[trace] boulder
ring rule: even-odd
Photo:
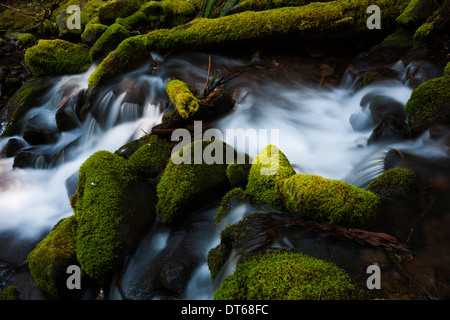
[[[23,139],[29,143],[30,145],[51,144],[55,143],[59,138],[60,134],[55,124],[49,124],[39,113],[29,119],[24,129],[23,135]]]
[[[119,24],[115,23],[108,27],[102,34],[94,44],[90,50],[90,55],[91,61],[99,61],[106,57],[107,54],[112,51],[124,40],[129,37],[129,33],[124,27]]]

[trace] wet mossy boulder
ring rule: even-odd
[[[81,40],[85,43],[90,46],[94,45],[95,43],[108,28],[108,26],[97,23],[89,23],[86,27],[82,35],[81,36]]]
[[[87,70],[91,64],[91,62],[88,49],[81,46],[61,39],[50,40],[40,39],[38,44],[26,50],[24,58],[34,76],[39,77],[47,75],[61,75],[81,73]]]
[[[99,7],[98,12],[98,19],[101,24],[110,25],[114,23],[117,18],[123,17],[127,17],[133,13],[138,10],[145,1],[146,0],[113,0]]]
[[[224,280],[214,294],[214,300],[347,300],[355,297],[356,288],[347,273],[333,263],[311,257],[303,253],[275,251],[268,253],[254,255],[243,262],[237,265],[235,272]]]
[[[430,15],[439,8],[439,4],[437,1],[429,0],[411,0],[408,4],[404,11],[397,17],[396,22],[400,25],[404,27],[416,27],[425,22]]]
[[[221,200],[220,205],[214,218],[216,224],[220,224],[221,222],[233,208],[248,201],[248,196],[246,192],[242,188],[237,187],[227,192]]]
[[[93,72],[89,78],[88,83],[89,89],[101,86],[116,76],[132,70],[146,62],[154,62],[144,43],[145,36],[135,36],[126,39],[119,44],[115,50],[111,51],[108,55]]]
[[[66,272],[69,265],[78,265],[76,254],[76,242],[77,222],[74,215],[73,215],[58,222],[53,229],[42,241],[38,243],[34,250],[29,254],[27,258],[29,269],[34,280],[38,287],[56,297],[66,290],[66,280],[68,276]]]
[[[170,153],[169,142],[161,139],[155,135],[151,135],[146,138],[142,144],[128,159],[128,163],[131,169],[136,173],[145,177],[154,177],[163,171],[170,157]]]
[[[155,209],[156,200],[154,191],[142,178],[131,169],[126,160],[118,155],[105,151],[98,151],[88,158],[80,167],[77,193],[71,197],[71,204],[74,210],[77,221],[77,235],[76,248],[77,258],[83,271],[93,279],[101,280],[108,277],[120,266],[125,256],[134,249],[143,234],[155,219]]]
[[[376,217],[380,203],[380,199],[373,193],[364,189],[336,180],[328,179],[314,175],[297,174],[287,179],[282,180],[277,183],[279,194],[284,204],[289,212],[296,214],[303,218],[316,220],[333,224],[362,227],[370,225]]]
[[[0,110],[0,122],[5,122],[6,124],[4,131],[2,132],[1,137],[12,136],[20,133],[20,131],[25,125],[23,118],[27,113],[30,110],[35,107],[40,107],[43,95],[45,94],[53,87],[57,80],[49,77],[44,77],[36,79],[31,79],[25,82],[14,94],[3,109]]]
[[[179,115],[185,119],[194,114],[198,110],[199,106],[199,101],[190,90],[187,84],[180,80],[175,80],[167,81],[166,87],[166,91],[168,95],[170,100],[177,111]]]
[[[412,170],[403,168],[393,168],[385,171],[369,184],[368,189],[372,192],[376,194],[381,198],[394,199],[400,199],[405,198],[413,192],[418,191],[419,187],[419,178]]]
[[[96,61],[104,58],[107,54],[113,50],[124,40],[129,37],[129,32],[122,26],[120,24],[114,23],[105,30],[105,31],[95,43],[90,50],[91,61]]]
[[[417,136],[425,131],[435,125],[450,123],[450,90],[448,89],[450,86],[450,76],[445,71],[442,77],[431,79],[420,84],[412,93],[406,104],[405,109],[407,116],[407,123],[413,136]],[[449,63],[446,67],[448,68]]]
[[[279,209],[283,208],[283,203],[278,195],[277,182],[295,175],[295,172],[289,161],[283,153],[274,145],[267,145],[255,158],[252,163],[248,177],[248,182],[246,188],[247,194],[252,197],[256,205],[267,205]]]
[[[166,224],[176,223],[183,220],[186,215],[200,206],[209,202],[216,198],[220,198],[230,189],[230,185],[226,173],[227,166],[226,161],[226,153],[231,152],[234,156],[235,152],[231,146],[219,140],[209,141],[197,140],[185,146],[180,150],[173,153],[157,186],[158,203],[157,206],[157,215],[160,221]]]
[[[30,46],[34,44],[36,40],[36,38],[33,34],[29,33],[19,33],[17,36],[18,40],[22,43],[22,45],[26,47]]]

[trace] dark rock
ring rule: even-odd
[[[360,103],[362,107],[368,105],[371,117],[374,123],[380,123],[386,116],[391,115],[396,117],[402,121],[406,121],[406,114],[404,110],[404,105],[398,101],[391,97],[375,94],[368,94],[363,97]]]
[[[391,115],[388,115],[383,119],[373,131],[371,135],[368,140],[368,145],[375,143],[382,142],[403,141],[409,139],[411,136],[407,126],[406,122],[402,121],[396,117]]]
[[[67,178],[65,182],[65,186],[67,191],[68,198],[70,199],[70,197],[76,193],[78,185],[78,180],[79,172],[77,171]]]
[[[10,157],[14,157],[17,153],[19,151],[24,148],[27,144],[26,142],[20,139],[14,138],[10,138],[12,139],[9,139],[5,147],[4,152],[5,157],[9,158]]]
[[[56,127],[52,128],[49,124],[45,122],[39,114],[29,119],[26,125],[24,130],[23,137],[25,141],[32,145],[49,144],[55,143],[59,138],[59,133]]]
[[[24,151],[19,151],[16,155],[14,159],[13,168],[40,168],[38,169],[46,168],[48,164],[48,161],[44,155],[32,152],[33,151],[26,150],[22,150]]]

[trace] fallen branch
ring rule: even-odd
[[[411,253],[409,249],[405,244],[401,243],[393,236],[383,233],[372,232],[360,229],[348,228],[342,226],[325,224],[316,222],[311,222],[299,220],[284,221],[288,224],[294,224],[325,236],[329,236],[341,240],[353,240],[362,245],[369,245],[373,247],[380,247],[385,248],[391,251],[405,253],[410,255]]]

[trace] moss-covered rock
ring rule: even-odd
[[[158,136],[154,135],[150,135],[145,141],[128,159],[128,163],[131,169],[138,174],[147,177],[153,177],[157,175],[164,170],[170,156],[169,142],[158,138]]]
[[[64,290],[66,283],[67,275],[66,271],[68,266],[77,264],[76,251],[76,243],[77,221],[73,215],[60,221],[53,229],[36,247],[27,257],[28,265],[34,280],[39,287],[56,297]]]
[[[0,293],[0,301],[13,300],[20,300],[20,297],[19,292],[16,286],[8,286],[7,288],[3,289]]]
[[[255,158],[252,163],[249,174],[246,189],[247,194],[252,197],[256,204],[263,204],[278,208],[283,208],[283,203],[278,195],[277,186],[277,182],[295,175],[295,171],[284,154],[275,145],[267,145]]]
[[[25,124],[22,118],[26,115],[26,113],[34,107],[40,106],[40,101],[42,97],[48,90],[52,88],[55,83],[55,79],[50,79],[46,77],[44,77],[37,79],[31,79],[25,82],[14,94],[0,113],[0,122],[6,122],[6,126],[0,137],[12,136],[18,134]]]
[[[17,36],[17,37],[22,44],[22,45],[26,47],[30,46],[34,44],[36,40],[36,38],[33,34],[29,33],[19,33]]]
[[[288,179],[281,180],[277,184],[279,193],[288,211],[296,214],[303,218],[310,219],[336,224],[351,226],[366,226],[373,222],[376,216],[380,200],[374,193],[337,180],[333,180],[314,175],[309,175],[297,174]]]
[[[304,254],[292,252],[275,252],[259,255],[255,255],[238,265],[235,272],[224,280],[213,296],[215,300],[331,300],[344,300],[351,299],[355,294],[355,286],[348,275],[333,263],[317,259]]]
[[[101,36],[106,30],[108,26],[97,23],[89,23],[84,30],[83,34],[81,36],[82,41],[88,45],[91,46],[95,44],[95,43]]]
[[[83,72],[87,70],[91,63],[88,50],[81,46],[61,39],[49,40],[41,39],[38,44],[26,50],[25,56],[24,58],[35,77],[40,77],[46,75],[58,75],[73,74]]]
[[[151,57],[144,43],[145,36],[135,36],[126,39],[120,43],[116,49],[109,53],[107,57],[103,60],[90,77],[88,82],[89,88],[101,86],[116,76],[125,72],[132,70],[146,61],[151,60]]]
[[[56,24],[59,30],[59,36],[63,38],[72,39],[79,39],[83,32],[87,24],[98,16],[99,7],[104,5],[108,2],[105,0],[67,0],[60,3],[57,9],[53,11],[52,15],[52,19]],[[67,26],[67,20],[72,15],[67,12],[68,7],[72,5],[77,5],[80,9],[80,29],[76,28],[70,29]]]
[[[435,25],[439,19],[438,10],[436,10],[425,22],[416,29],[413,38],[415,44],[419,44],[427,41],[427,40],[433,32]]]
[[[229,180],[230,184],[233,188],[238,187],[244,187],[248,184],[249,167],[250,166],[236,163],[232,163],[227,166],[227,176]]]
[[[107,3],[99,7],[98,14],[99,22],[102,24],[109,25],[114,23],[118,17],[127,17],[133,13],[138,10],[145,1],[146,0],[115,0]]]
[[[151,31],[147,35],[147,46],[149,50],[164,51],[187,48],[194,49],[222,46],[233,44],[248,43],[248,41],[258,41],[291,37],[298,39],[322,39],[354,36],[370,32],[366,26],[367,17],[366,8],[373,3],[369,1],[351,1],[314,2],[300,7],[286,7],[256,12],[249,11],[213,19],[198,18],[186,24],[172,29]],[[392,27],[396,18],[402,11],[407,4],[406,0],[391,1],[383,0],[377,3],[383,13],[382,22],[385,27]]]
[[[185,119],[192,115],[198,110],[199,106],[199,101],[190,90],[187,84],[180,80],[170,80],[166,85],[166,91],[168,95],[170,100],[175,108],[181,116]]]
[[[450,90],[447,89],[450,87],[450,77],[447,72],[444,76],[432,79],[422,83],[414,90],[406,104],[405,109],[407,116],[407,121],[411,132],[415,137],[434,125],[441,124],[446,124],[450,123]]]
[[[111,275],[121,264],[126,254],[133,250],[142,235],[155,219],[154,208],[156,201],[154,192],[143,180],[141,176],[133,172],[125,159],[115,154],[105,151],[98,151],[86,160],[80,168],[77,192],[71,199],[71,204],[74,210],[77,221],[77,239],[76,250],[77,258],[83,271],[93,279],[103,279]]]
[[[411,0],[408,4],[404,11],[398,16],[396,20],[398,24],[404,27],[416,27],[425,22],[430,15],[439,8],[439,4],[437,1],[429,0]]]
[[[394,168],[385,171],[368,185],[368,190],[376,194],[382,198],[395,199],[404,198],[408,196],[413,190],[418,190],[419,182],[418,176],[410,169],[398,168]]]
[[[106,29],[95,43],[90,50],[91,61],[95,61],[104,58],[107,54],[113,50],[124,40],[129,37],[129,32],[122,26],[120,24],[114,23]]]
[[[231,13],[235,13],[247,11],[260,11],[284,7],[303,6],[310,2],[306,0],[244,0],[231,9]],[[221,9],[221,16],[225,15]],[[325,2],[327,1],[322,1]]]
[[[230,187],[226,173],[227,166],[225,162],[225,156],[227,152],[235,152],[231,146],[219,140],[209,141],[205,141],[197,140],[188,145],[184,146],[180,151],[173,153],[171,158],[157,187],[158,202],[157,207],[157,215],[160,221],[167,224],[181,221],[187,213],[207,202],[211,201],[211,196],[222,196]],[[210,162],[205,160],[205,154],[219,157],[218,161]],[[223,157],[220,157],[219,152],[222,152]]]

